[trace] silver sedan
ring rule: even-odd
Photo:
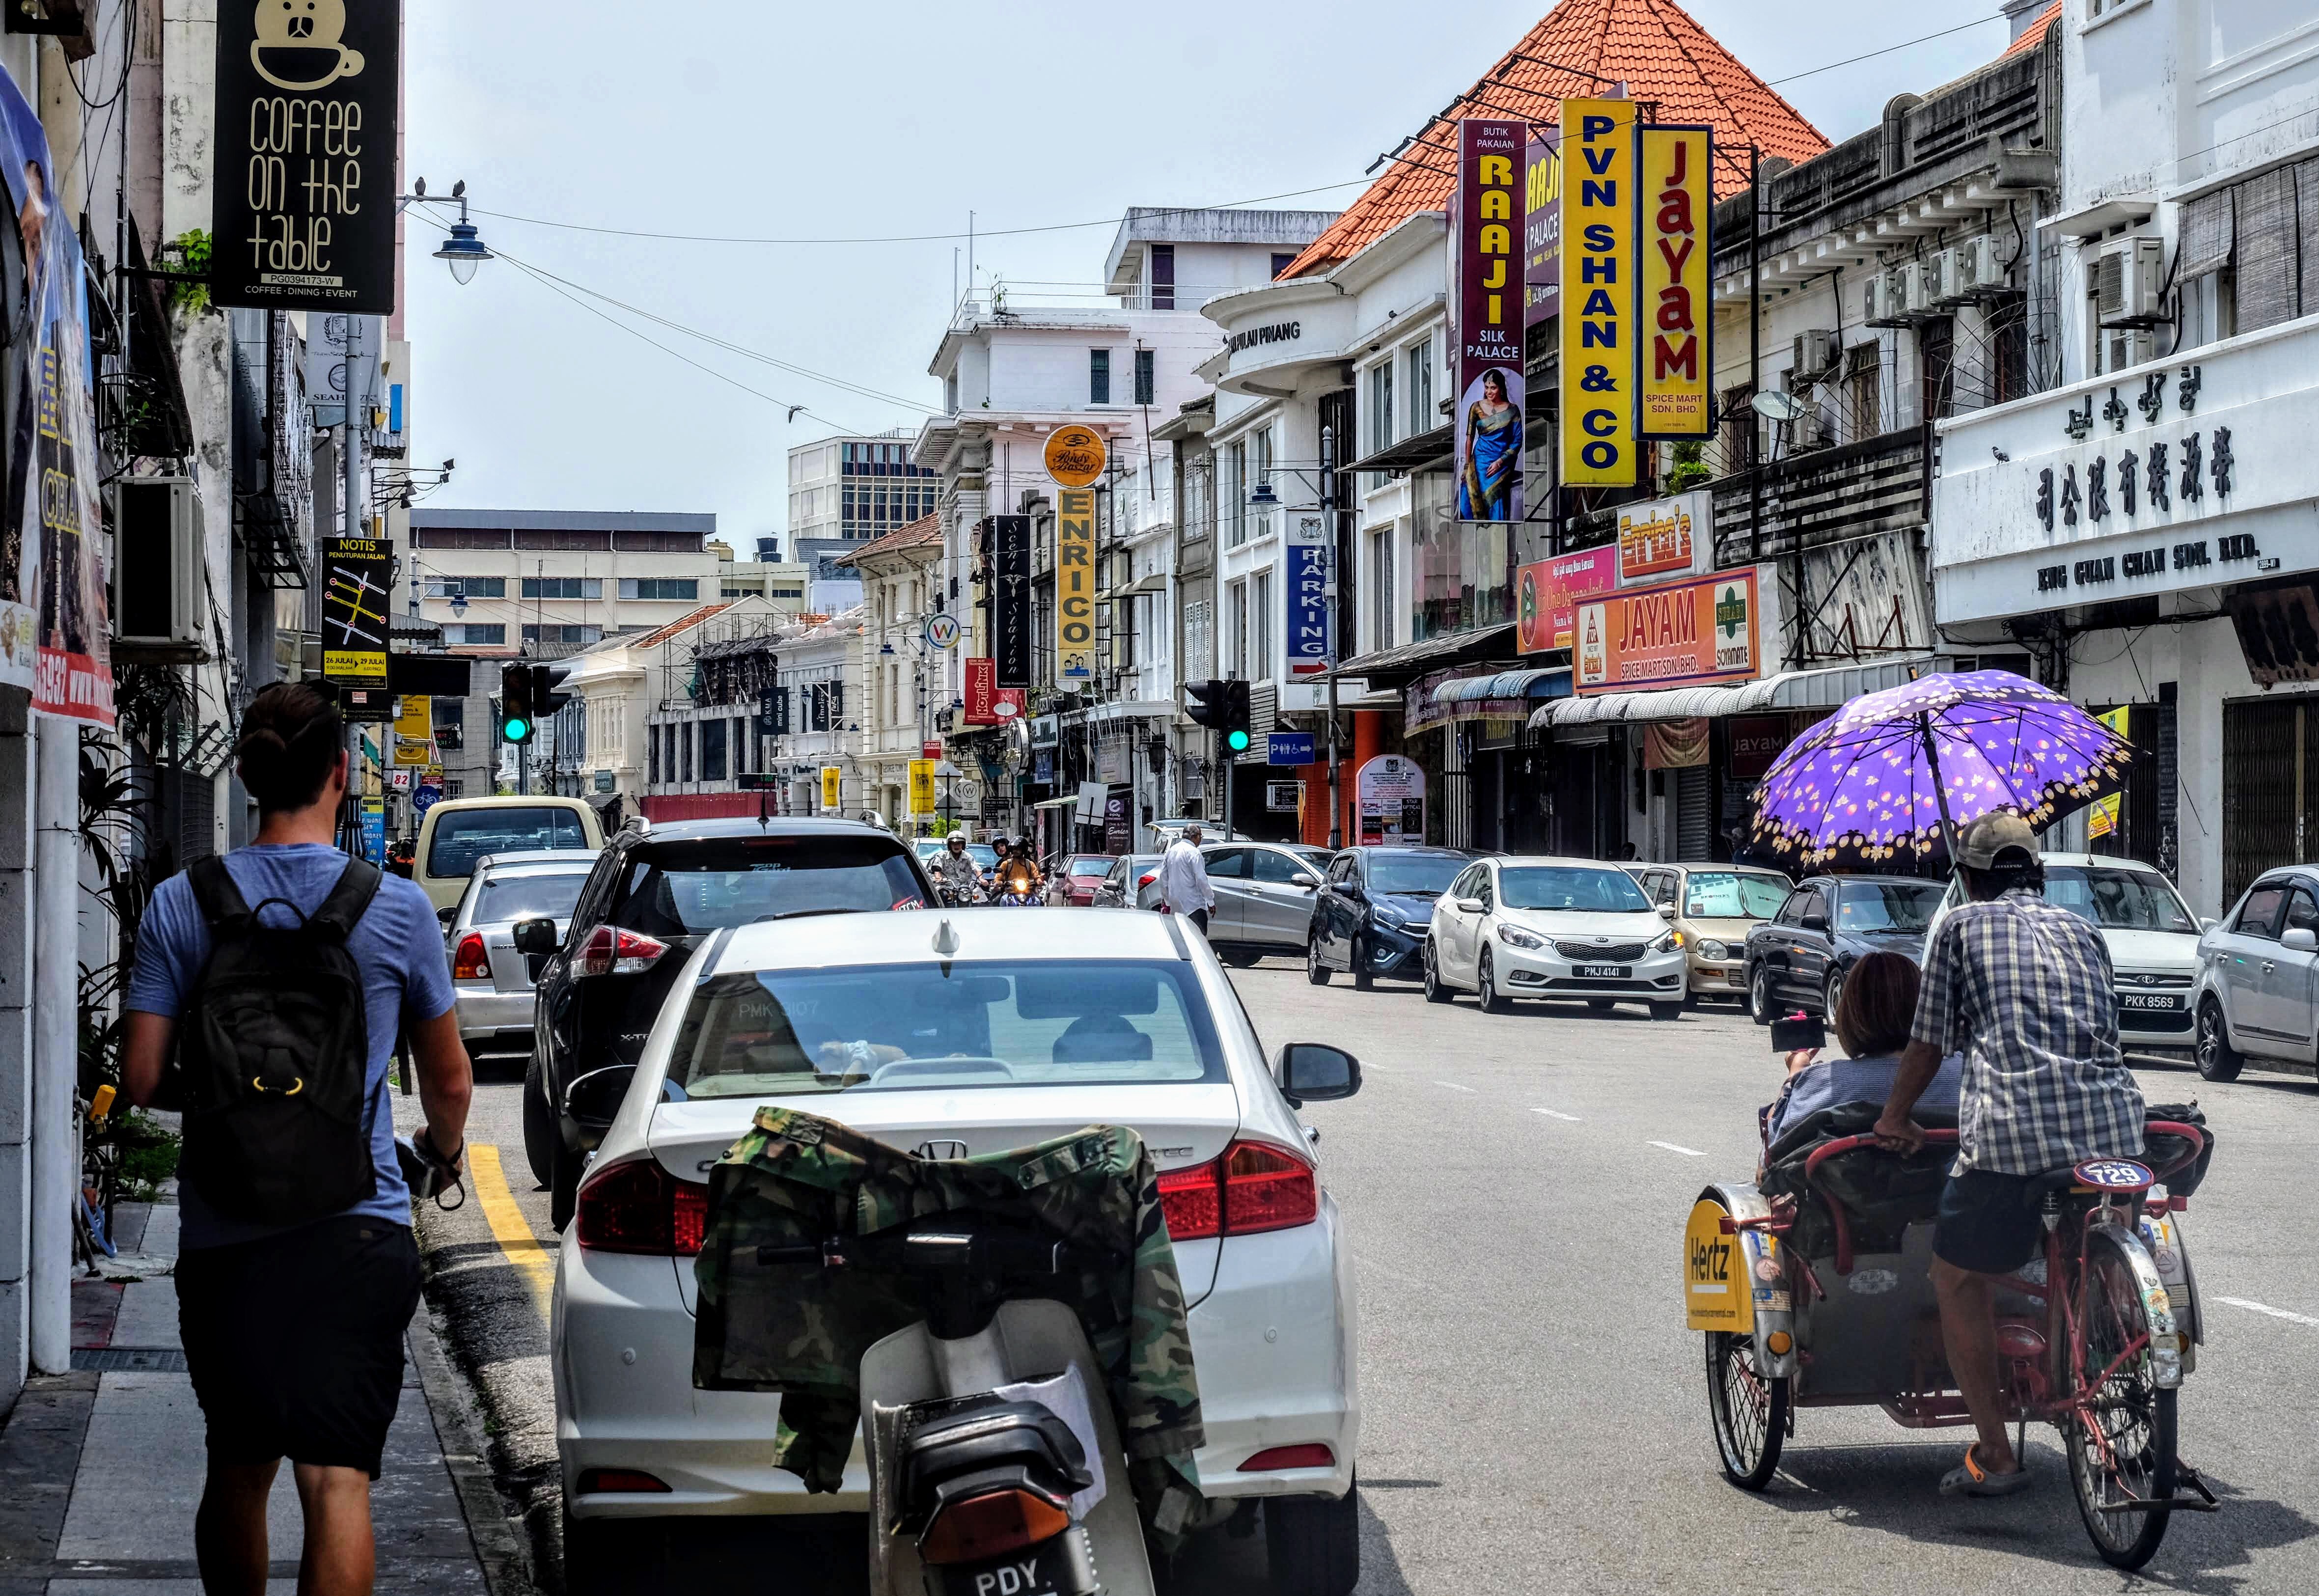
[[[491,855],[479,860],[460,900],[447,916],[446,944],[453,978],[454,1006],[463,1041],[472,1055],[528,1055],[533,1046],[534,983],[528,959],[514,948],[512,932],[515,922],[546,916],[563,933],[599,853],[586,850],[549,850]]]

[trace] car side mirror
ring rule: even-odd
[[[1273,1065],[1276,1081],[1292,1106],[1301,1107],[1304,1102],[1343,1099],[1355,1095],[1360,1088],[1360,1066],[1352,1054],[1329,1044],[1294,1041],[1282,1047]]]
[[[1476,914],[1485,912],[1487,906],[1483,900],[1477,897],[1463,897],[1456,900],[1456,907],[1462,912]]]
[[[1291,878],[1291,885],[1301,889],[1312,889],[1320,886],[1320,878],[1312,874],[1300,872]]]
[[[457,915],[458,906],[456,903],[438,909],[438,923],[446,932],[449,930]]]
[[[1672,903],[1661,903],[1656,906],[1656,911],[1661,917],[1672,921],[1676,915],[1676,908]]]
[[[516,922],[512,929],[513,945],[518,951],[528,956],[544,957],[554,954],[560,942],[553,920],[542,917]]]
[[[634,1065],[615,1065],[591,1071],[575,1078],[564,1095],[564,1111],[584,1133],[600,1138],[611,1125],[637,1070]]]
[[[1338,885],[1335,889],[1339,895],[1351,901],[1358,902],[1367,900],[1365,889],[1358,881],[1348,880]]]
[[[2286,931],[2281,939],[2281,945],[2286,951],[2309,952],[2319,949],[2319,934],[2307,927],[2294,927]]]
[[[1804,930],[1827,931],[1829,922],[1825,908],[1816,905],[1805,910],[1800,924]]]
[[[2213,917],[2199,917],[2197,922],[2201,934],[2211,932],[2216,929],[2219,924],[2218,920]]]

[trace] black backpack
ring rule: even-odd
[[[368,1040],[363,978],[347,942],[379,888],[383,873],[372,864],[352,859],[319,909],[291,929],[262,925],[257,914],[274,904],[300,911],[280,897],[249,907],[219,856],[192,865],[187,877],[212,937],[211,953],[184,1018],[176,1050],[184,1104],[183,1178],[221,1214],[287,1225],[335,1214],[372,1196],[376,1189],[367,1107]]]

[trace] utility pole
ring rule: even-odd
[[[1330,570],[1327,586],[1331,630],[1326,669],[1328,789],[1330,810],[1327,841],[1331,852],[1343,847],[1338,698],[1338,666],[1346,618],[1342,613],[1343,585],[1340,564],[1340,535],[1332,428],[1322,427],[1321,439],[1321,500],[1330,526]]]
[[[358,415],[366,419],[370,401],[363,359],[364,316],[347,316],[344,357],[341,464],[342,535],[350,540],[368,534],[366,494],[363,493],[362,443]],[[360,800],[350,784],[340,822],[348,842],[347,852],[361,856]],[[360,732],[355,722],[345,726],[350,774],[359,767]],[[386,647],[392,651],[391,627]]]

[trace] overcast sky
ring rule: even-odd
[[[1539,0],[1468,0],[1453,7],[1403,0],[1195,0],[1108,9],[1030,0],[973,7],[900,0],[878,6],[775,0],[408,0],[408,159],[435,194],[467,181],[485,242],[535,268],[745,351],[717,347],[494,262],[463,289],[428,254],[440,235],[419,222],[411,229],[414,461],[456,457],[456,475],[430,506],[713,511],[735,544],[784,527],[786,448],[838,430],[915,427],[940,395],[925,369],[948,319],[959,239],[873,245],[706,244],[576,230],[509,217],[636,231],[789,239],[961,233],[976,212],[979,281],[1001,273],[1019,297],[1093,291],[1118,216],[1130,204],[1221,204],[1348,182],[1479,76],[1544,13]],[[1787,84],[1778,79],[1996,14],[1999,0],[1926,0],[1883,8],[1842,0],[1692,0],[1691,14],[1836,141],[1872,125],[1890,96],[1946,82],[1996,55],[2008,36],[2001,19]],[[1358,185],[1272,202],[1285,208],[1342,209]],[[757,356],[841,379],[894,399],[853,393]],[[723,374],[728,383],[646,345],[638,332]],[[1099,220],[1103,225],[1006,236],[1003,230]]]

